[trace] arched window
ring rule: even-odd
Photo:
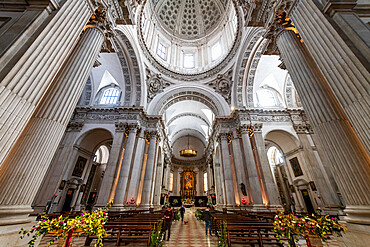
[[[203,177],[204,181],[204,192],[207,192],[208,190],[208,186],[207,173],[204,173],[204,179]]]
[[[109,88],[105,89],[101,98],[99,104],[109,105],[113,105],[118,104],[119,96],[120,96],[120,92],[118,89],[114,88]]]
[[[170,176],[170,181],[169,190],[172,191],[173,191],[173,183],[174,179],[174,175],[171,171]]]
[[[222,53],[222,49],[220,43],[221,42],[217,42],[216,44],[212,46],[211,52],[212,56],[212,61],[214,61],[218,59],[220,56],[221,58]]]
[[[109,150],[107,146],[103,145],[101,145],[97,150],[95,153],[94,158],[93,160],[98,163],[102,164],[106,164],[108,162],[109,154]]]
[[[273,167],[284,162],[284,160],[283,153],[275,146],[273,146],[268,149],[267,154],[270,165],[271,166]]]
[[[257,97],[259,105],[263,107],[268,107],[277,106],[276,101],[274,93],[271,91],[266,89],[262,89],[257,91]]]

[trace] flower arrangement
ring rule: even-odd
[[[173,205],[177,205],[178,204],[178,200],[176,199],[173,200]]]
[[[135,198],[132,197],[131,199],[126,202],[129,204],[135,204]]]
[[[163,237],[162,226],[163,222],[162,220],[160,221],[154,225],[153,229],[151,233],[151,236],[150,247],[162,247],[163,245]]]
[[[204,202],[203,201],[202,199],[199,199],[198,202],[200,205]]]
[[[241,202],[244,206],[245,205],[249,202],[244,198],[242,198]]]
[[[224,220],[222,224],[219,229],[218,234],[218,239],[217,247],[229,247],[227,232],[227,224],[225,220]]]
[[[342,236],[342,232],[346,231],[345,226],[339,223],[337,219],[328,215],[324,216],[318,216],[312,215],[312,217],[306,216],[300,218],[292,214],[285,215],[282,211],[278,211],[278,213],[275,217],[274,226],[274,230],[278,239],[282,236],[287,237],[289,246],[294,246],[297,241],[297,237],[301,236],[305,238],[308,246],[311,246],[309,238],[309,235],[320,237],[323,242],[327,241],[329,235],[335,233],[339,236]]]
[[[93,235],[97,236],[97,241],[95,246],[103,246],[102,240],[106,233],[104,225],[108,219],[108,208],[113,204],[113,200],[112,202],[108,203],[105,208],[96,210],[91,212],[84,212],[79,216],[72,218],[64,217],[61,215],[60,217],[51,219],[46,215],[42,215],[40,220],[37,225],[33,226],[30,230],[26,230],[22,228],[19,234],[22,234],[21,239],[27,236],[33,235],[31,239],[28,243],[29,247],[35,246],[36,239],[40,236],[51,232],[55,232],[55,236],[48,244],[48,246],[52,244],[56,241],[62,237],[67,240],[65,246],[69,247],[72,235],[72,233],[78,231],[80,236],[83,232],[89,236]]]

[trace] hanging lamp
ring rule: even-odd
[[[189,144],[189,133],[188,136],[188,144],[187,149],[184,149],[180,151],[180,156],[187,157],[193,157],[197,155],[197,151],[190,149]]]

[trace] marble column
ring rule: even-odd
[[[248,132],[248,128],[246,125],[242,125],[240,129],[242,137],[242,144],[243,152],[246,162],[246,166],[248,174],[249,186],[250,186],[249,190],[248,190],[251,195],[250,197],[251,201],[251,203],[255,208],[262,207],[263,205],[261,187],[261,182],[258,176],[257,170],[256,163],[254,159],[252,148]]]
[[[78,40],[80,34],[92,14],[87,2],[84,0],[68,0],[62,6],[33,42],[26,50],[23,55],[6,75],[0,83],[0,166],[1,166],[30,119],[41,102],[65,61],[72,52]],[[0,72],[7,68],[1,67],[6,64],[9,56],[5,55],[0,58]]]
[[[138,202],[138,194],[143,171],[142,170],[144,162],[144,157],[146,153],[146,132],[142,129],[141,128],[139,135],[138,133],[135,155],[133,162],[132,168],[130,174],[128,189],[126,200],[127,201],[133,198],[135,199],[135,202]]]
[[[313,0],[299,0],[291,11],[290,16],[294,24],[303,40],[308,51],[326,81],[337,101],[341,106],[345,114],[361,141],[364,145],[368,153],[370,152],[370,90],[370,74],[368,70],[346,43],[344,40],[327,18],[316,5]],[[365,36],[369,37],[369,31],[368,26],[362,32]],[[350,36],[352,42],[355,38],[359,39],[358,35],[354,34]],[[369,54],[369,48],[364,46],[363,53]],[[358,24],[355,29],[360,30]],[[369,64],[367,59],[365,64]],[[345,5],[341,4],[341,8]],[[345,27],[341,24],[341,28]]]
[[[136,144],[136,137],[138,128],[138,124],[132,124],[128,126],[129,130],[128,138],[127,141],[124,154],[123,160],[119,174],[116,190],[115,189],[114,202],[113,207],[120,209],[121,209],[127,204],[124,200],[126,192],[129,175],[130,168],[133,161],[134,152]]]
[[[155,175],[154,173],[154,169],[155,161],[157,157],[156,155],[157,143],[157,133],[156,131],[152,131],[151,133],[150,131],[150,141],[149,145],[147,162],[145,170],[145,174],[143,186],[142,195],[141,205],[144,207],[150,207],[152,190],[154,190],[153,184],[153,180]]]
[[[164,183],[163,183],[166,190],[169,192],[170,177],[171,169],[170,164],[167,162],[165,169],[165,172]]]
[[[242,153],[240,142],[239,134],[234,130],[232,134],[232,138],[233,138],[231,143],[233,152],[234,163],[237,182],[236,184],[237,186],[237,190],[239,194],[239,200],[237,204],[241,205],[241,200],[248,197],[248,194],[244,195],[243,194],[241,188],[241,186],[242,182],[245,186],[246,190],[245,192],[247,192],[247,182],[245,170],[244,171],[245,164]]]
[[[8,222],[6,219],[13,214],[17,215],[19,214],[23,215],[31,211],[30,205],[34,199],[53,156],[63,136],[66,127],[76,105],[88,76],[97,57],[100,51],[104,38],[102,31],[95,28],[87,28],[77,44],[73,52],[55,79],[51,87],[12,150],[0,169],[0,210],[1,224]]]
[[[216,191],[216,199],[217,205],[223,207],[225,204],[225,196],[222,184],[221,175],[221,169],[220,164],[216,163],[215,165],[214,163],[215,168],[216,186],[215,185]]]
[[[125,127],[121,128],[116,123],[116,129],[115,133],[113,137],[113,141],[109,155],[109,157],[102,182],[97,196],[97,200],[96,207],[103,207],[114,198],[115,189],[117,185],[118,179],[118,173],[121,167],[124,153],[125,152],[124,145],[127,140],[124,135]]]
[[[178,186],[179,188],[179,181],[178,179],[179,175],[178,171],[178,167],[174,167],[173,176],[173,191],[172,195],[175,196],[179,195],[179,194],[178,190],[179,192]]]
[[[279,196],[276,184],[275,183],[270,165],[268,160],[267,153],[265,146],[265,142],[262,133],[262,124],[254,124],[254,139],[256,146],[258,154],[259,162],[259,166],[261,173],[261,179],[264,184],[265,192],[265,199],[264,204],[269,206],[273,208],[280,206]]]
[[[221,147],[222,165],[224,174],[224,178],[226,197],[226,206],[235,206],[235,195],[233,178],[232,174],[232,170],[230,159],[230,155],[229,151],[227,135],[226,134],[222,134],[220,135],[221,143]]]
[[[302,101],[303,105],[322,148],[318,153],[325,152],[329,159],[325,161],[331,168],[332,172],[345,201],[346,205],[347,221],[354,223],[370,224],[370,179],[370,160],[368,154],[361,143],[351,126],[333,94],[305,46],[300,41],[292,31],[283,30],[277,34],[276,42],[281,54],[283,60],[291,75],[293,82]]]
[[[41,186],[37,193],[35,201],[33,206],[35,213],[42,213],[48,200],[52,200],[53,204],[49,212],[54,212],[51,210],[55,209],[56,203],[54,199],[60,197],[62,190],[59,190],[59,185],[63,179],[63,175],[68,168],[69,164],[73,163],[72,159],[77,156],[77,148],[74,147],[75,142],[78,137],[79,129],[74,129],[66,132],[60,145],[59,146],[60,151],[57,150],[48,171],[45,176]]]
[[[164,170],[162,162],[159,162],[157,163],[156,172],[157,170],[156,175],[155,189],[153,197],[153,205],[160,205],[161,192],[162,188],[162,182],[163,174]]]

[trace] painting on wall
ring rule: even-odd
[[[73,171],[72,176],[79,177],[81,177],[83,173],[85,166],[87,162],[87,159],[81,156],[79,156],[77,160],[76,164]]]
[[[295,157],[289,160],[293,171],[296,178],[297,177],[303,175],[303,173],[299,163],[297,157]]]

